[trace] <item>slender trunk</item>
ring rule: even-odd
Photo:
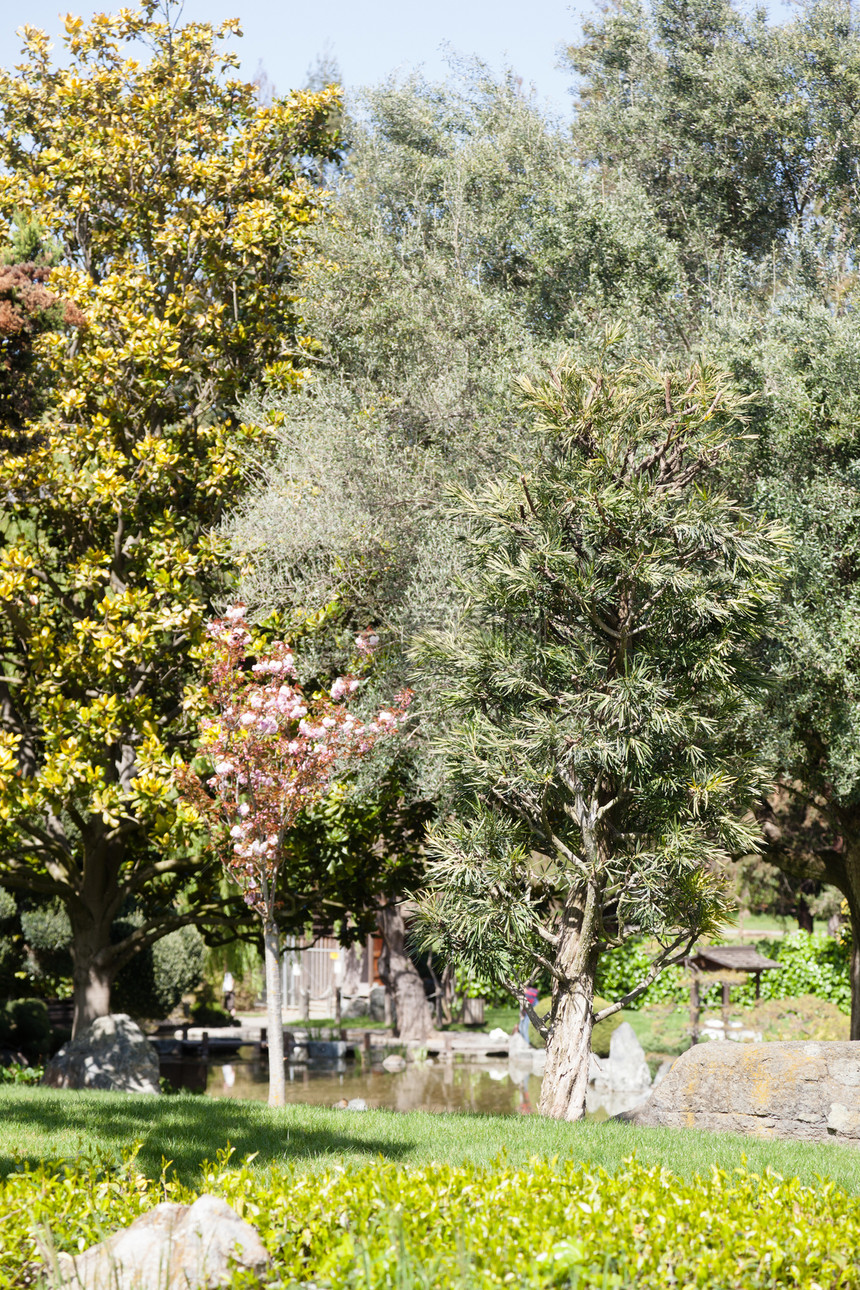
[[[851,1004],[850,1040],[860,1040],[860,851],[852,847],[845,856],[844,867],[844,883],[839,883],[848,904],[852,943],[850,964]]]
[[[285,1079],[283,1021],[279,945],[279,933],[275,923],[269,919],[264,925],[264,948],[267,1006],[269,1069],[269,1091],[268,1106],[281,1108],[285,1102]]]
[[[380,975],[394,1003],[396,1034],[403,1039],[427,1039],[434,1031],[432,1012],[420,976],[406,949],[405,938],[405,925],[400,907],[390,903],[380,911],[379,922],[384,944],[383,955],[380,961]]]

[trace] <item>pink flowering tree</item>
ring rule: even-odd
[[[290,832],[301,813],[313,808],[328,793],[336,770],[365,755],[378,739],[395,731],[411,697],[406,691],[371,721],[363,721],[350,710],[349,700],[361,687],[357,676],[338,677],[328,695],[307,698],[299,685],[292,650],[285,642],[276,642],[252,662],[251,637],[243,605],[237,604],[209,626],[211,665],[209,680],[209,712],[200,722],[200,754],[209,765],[202,775],[185,766],[178,775],[182,794],[204,823],[230,878],[241,888],[246,903],[257,912],[263,923],[269,1043],[270,1106],[282,1106],[285,1098],[279,940],[276,913],[278,876],[286,858]],[[360,652],[371,653],[378,642],[374,633],[364,632],[355,641]]]

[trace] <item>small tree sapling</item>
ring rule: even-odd
[[[306,698],[298,682],[293,653],[285,641],[276,642],[251,663],[248,652],[251,638],[243,604],[235,605],[209,626],[212,656],[209,683],[211,710],[201,721],[201,753],[210,764],[202,776],[187,766],[178,775],[183,794],[205,823],[228,875],[242,890],[245,902],[260,915],[263,925],[269,1044],[269,1106],[285,1104],[282,1009],[276,905],[279,875],[289,854],[289,832],[302,812],[310,810],[328,794],[337,768],[364,756],[378,739],[396,730],[411,696],[404,691],[389,710],[380,711],[373,721],[363,721],[350,710],[347,700],[358,691],[361,682],[354,676],[338,677],[328,694]],[[371,652],[378,640],[368,631],[355,640],[359,651]]]

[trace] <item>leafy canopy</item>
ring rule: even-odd
[[[172,761],[192,733],[184,711],[188,670],[212,596],[222,587],[230,564],[212,528],[243,486],[242,449],[266,439],[267,430],[239,422],[233,408],[255,372],[281,390],[299,383],[304,342],[299,334],[295,285],[305,257],[304,231],[320,211],[321,195],[302,175],[307,159],[329,156],[337,141],[328,124],[337,92],[299,93],[260,108],[253,85],[235,79],[236,56],[219,48],[237,23],[176,25],[149,0],[139,10],[66,21],[67,66],[52,66],[46,34],[25,26],[23,65],[0,74],[0,233],[37,220],[54,252],[50,290],[85,316],[73,337],[60,325],[32,338],[33,362],[49,400],[45,413],[27,425],[24,451],[0,461],[0,488],[5,498],[0,557],[2,735],[0,739],[1,881],[62,897],[73,922],[108,923],[127,897],[181,868],[182,858],[169,852],[175,823]],[[151,925],[123,944],[123,952],[153,934]]]

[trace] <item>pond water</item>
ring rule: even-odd
[[[286,1102],[292,1104],[332,1106],[345,1099],[362,1098],[369,1109],[496,1114],[529,1114],[537,1111],[542,1078],[514,1063],[453,1060],[409,1063],[402,1072],[389,1073],[379,1065],[344,1059],[286,1064]],[[266,1100],[268,1095],[268,1062],[253,1048],[248,1046],[231,1059],[162,1059],[161,1072],[174,1086],[204,1093],[208,1097]],[[600,1119],[626,1108],[627,1101],[611,1106],[598,1105],[589,1097],[588,1118]]]
[[[540,1091],[541,1078],[502,1062],[410,1062],[403,1072],[389,1073],[380,1066],[342,1059],[286,1065],[286,1102],[330,1106],[344,1099],[363,1098],[369,1109],[460,1111],[500,1114],[529,1113],[536,1109]],[[162,1059],[161,1072],[176,1088],[188,1088],[211,1097],[266,1100],[268,1095],[268,1062],[251,1048],[241,1049],[233,1060],[187,1058],[175,1060]]]

